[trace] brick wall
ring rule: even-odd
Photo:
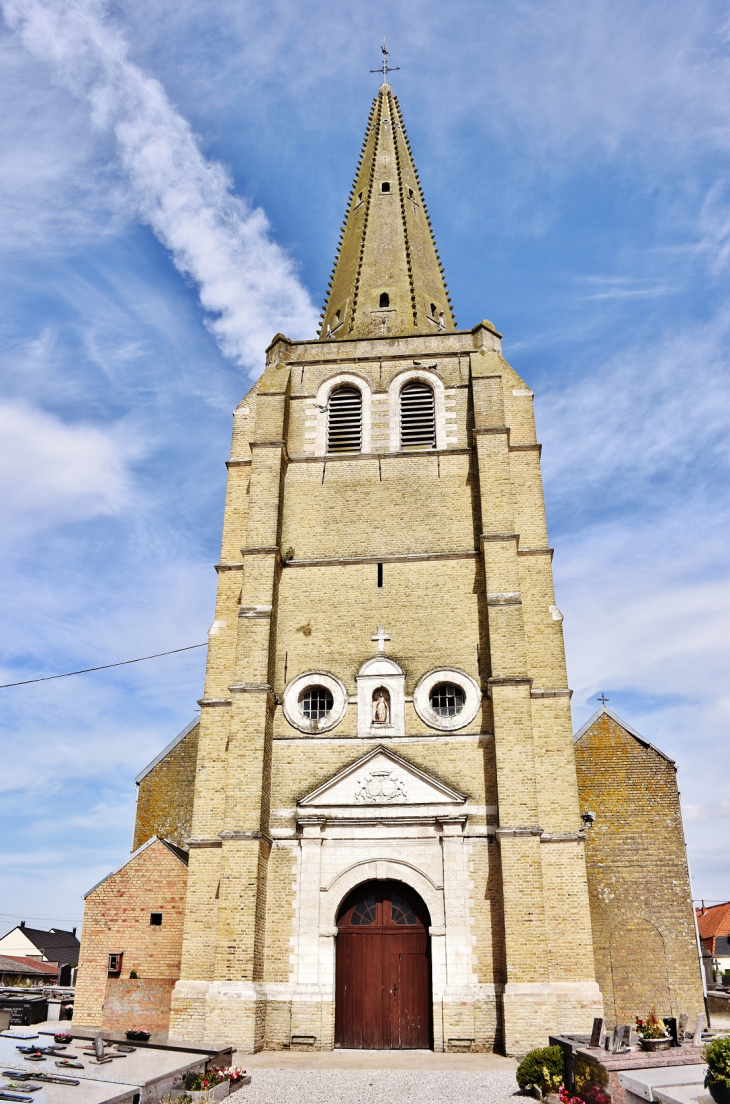
[[[133,1026],[147,1027],[151,1030],[165,1030],[169,1019],[170,993],[175,981],[179,979],[187,872],[187,864],[161,840],[156,839],[91,892],[86,898],[74,1011],[74,1022],[83,1026],[126,1028]],[[108,954],[123,952],[122,967],[119,978],[108,977]],[[162,912],[162,926],[150,925],[151,912]],[[138,972],[140,984],[129,980],[131,970]]]
[[[692,1017],[703,1010],[703,998],[675,765],[653,747],[644,744],[604,711],[575,744],[581,809],[594,811],[597,818],[587,834],[586,855],[597,977],[604,997],[606,1016],[613,1023],[629,1022],[655,1005],[660,1016],[686,1011]]]
[[[133,850],[137,849],[151,837],[157,835],[183,847],[190,834],[198,743],[198,724],[139,782],[134,833]]]

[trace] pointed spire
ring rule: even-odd
[[[430,223],[397,100],[389,83],[383,82],[373,102],[326,299],[319,339],[364,338],[453,331],[456,325]]]

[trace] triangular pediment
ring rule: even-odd
[[[299,807],[346,806],[361,808],[379,806],[461,805],[467,800],[464,796],[382,746],[378,746],[298,801]]]

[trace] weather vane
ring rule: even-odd
[[[396,67],[392,68],[388,67],[387,62],[389,55],[386,46],[385,37],[381,49],[383,56],[383,62],[381,68],[369,71],[372,73],[377,73],[382,72],[383,76],[383,83],[387,83],[387,73],[394,71],[399,71],[400,67]]]

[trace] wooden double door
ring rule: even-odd
[[[343,903],[339,913],[336,958],[335,1045],[344,1048],[373,1049],[424,1049],[431,1047],[431,994],[428,926],[430,922],[426,906],[418,895],[400,882],[372,881],[357,887]]]

